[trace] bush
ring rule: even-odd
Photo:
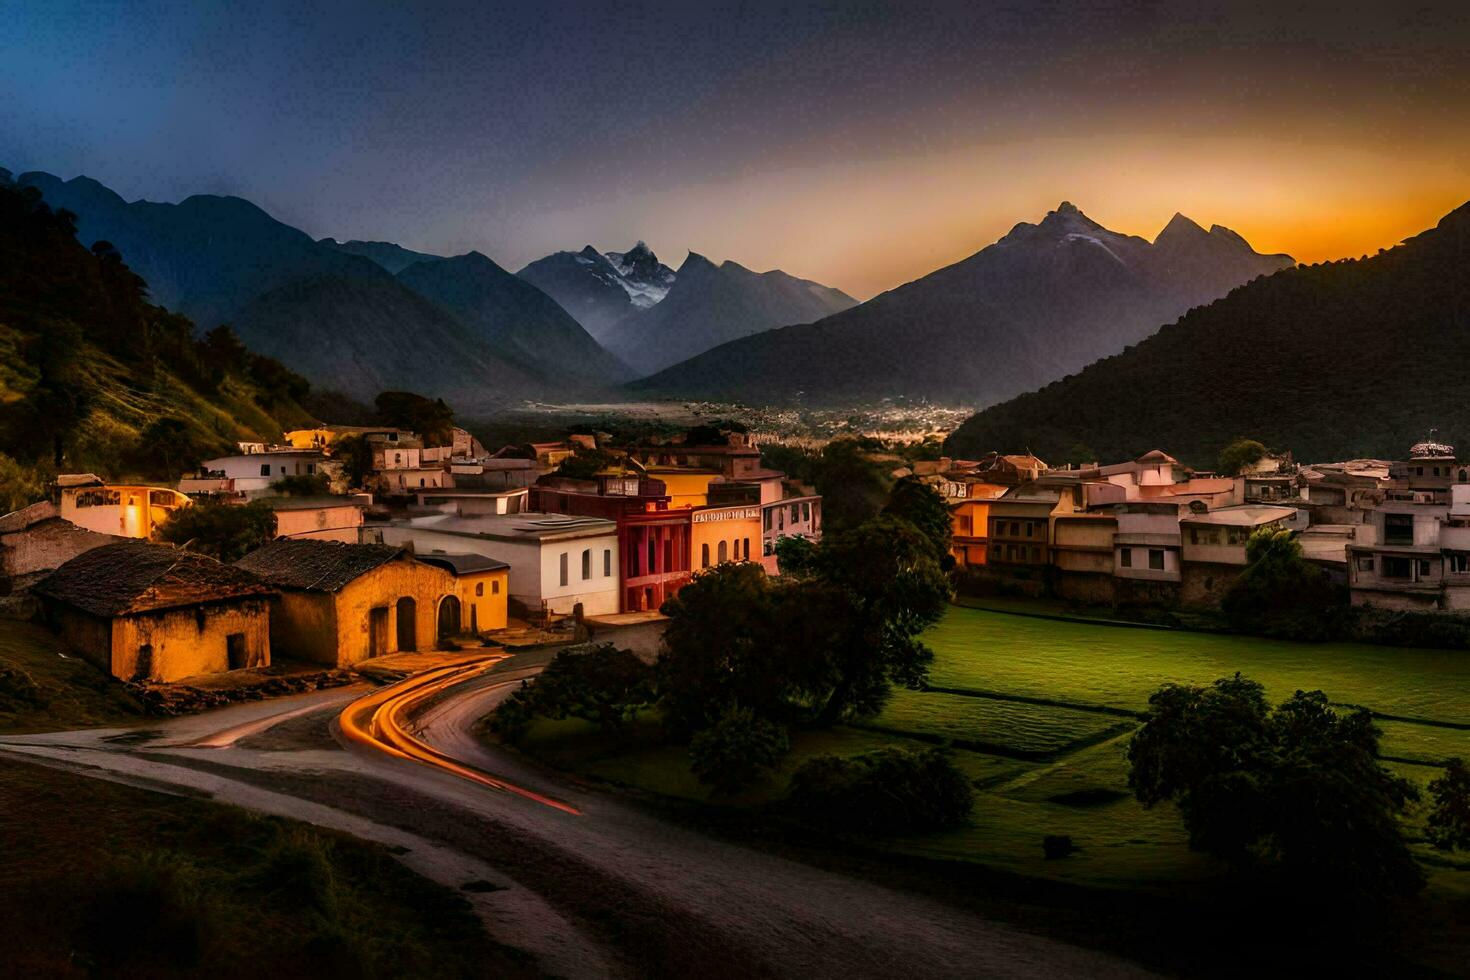
[[[761,718],[748,709],[736,708],[729,711],[713,726],[695,735],[690,744],[691,770],[701,783],[711,786],[716,795],[733,795],[751,786],[777,768],[790,747],[789,739],[784,728]]]
[[[584,646],[562,650],[537,677],[525,683],[493,712],[488,723],[491,730],[512,743],[523,736],[536,715],[557,720],[574,717],[593,722],[606,732],[617,732],[653,699],[653,670],[629,650],[617,650],[612,644]]]
[[[261,500],[241,505],[203,499],[193,505],[176,509],[165,523],[156,529],[155,535],[159,540],[230,563],[273,540],[276,528],[275,513]]]
[[[948,750],[935,747],[917,751],[891,747],[852,757],[820,756],[810,760],[793,773],[789,801],[798,815],[823,827],[867,833],[898,834],[943,830],[961,825],[970,813],[974,795],[970,782],[954,763]]]
[[[1340,634],[1348,617],[1348,590],[1330,582],[1325,571],[1306,560],[1291,531],[1264,529],[1252,533],[1247,545],[1247,567],[1230,587],[1222,601],[1222,610],[1233,629],[1296,640],[1321,642]]]
[[[282,477],[271,484],[271,489],[278,494],[292,496],[318,496],[330,494],[330,478],[325,473],[314,473]]]
[[[1429,783],[1428,788],[1433,804],[1427,820],[1427,836],[1433,846],[1442,850],[1470,850],[1470,769],[1461,758],[1456,757],[1447,760],[1443,776]]]

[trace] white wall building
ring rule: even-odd
[[[545,607],[556,614],[570,614],[580,601],[587,616],[619,613],[619,548],[616,522],[604,518],[532,513],[462,517],[446,514],[413,518],[365,530],[367,534],[379,534],[383,543],[401,546],[412,545],[416,550],[479,554],[508,563],[509,567],[509,597],[532,611]]]

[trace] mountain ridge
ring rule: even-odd
[[[732,341],[630,385],[643,396],[691,396],[781,404],[853,404],[902,397],[984,406],[1039,386],[1134,343],[1191,308],[1213,300],[1246,280],[1289,266],[1290,256],[1257,254],[1242,238],[1205,234],[1206,245],[1188,249],[1178,242],[1185,230],[1177,226],[1160,247],[1142,237],[1108,231],[1066,200],[1035,223],[1020,221],[1000,239],[965,258],[837,314]]]

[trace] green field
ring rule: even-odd
[[[1026,617],[953,606],[942,622],[924,637],[936,654],[929,681],[934,687],[975,692],[997,699],[1038,699],[1062,704],[1142,711],[1150,693],[1166,682],[1205,684],[1238,671],[1264,684],[1271,700],[1283,700],[1297,690],[1322,690],[1336,703],[1362,705],[1393,720],[1383,720],[1385,755],[1436,760],[1455,753],[1470,756],[1470,653],[1346,644],[1303,644],[1230,635],[1127,628]],[[877,723],[883,726],[926,733],[942,725],[964,738],[953,726],[955,695],[931,693],[899,697]],[[1056,739],[1063,739],[1078,727],[1071,711],[1055,714]],[[1441,726],[1414,724],[1414,720],[1435,721]],[[1035,732],[1028,729],[1022,738],[1035,739]]]

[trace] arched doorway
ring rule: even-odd
[[[398,600],[396,605],[397,617],[397,650],[402,651],[413,651],[417,650],[416,639],[416,604],[414,598],[404,597]]]
[[[437,636],[440,642],[457,635],[461,632],[461,604],[457,596],[447,595],[440,600],[438,612]]]

